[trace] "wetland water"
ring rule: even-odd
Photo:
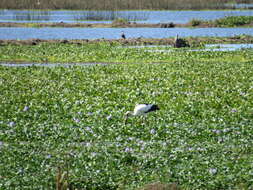
[[[102,39],[100,38],[109,39],[116,39],[120,38],[121,30],[125,33],[127,38],[137,38],[141,37],[146,38],[163,38],[174,37],[177,33],[180,37],[195,36],[199,36],[226,37],[245,34],[248,35],[253,35],[253,28],[50,28],[52,27],[44,28],[36,28],[14,27],[2,27],[0,30],[0,39],[18,39],[22,40],[34,38],[45,39]]]
[[[96,22],[105,23],[109,23],[113,20],[117,18],[123,18],[129,20],[134,20],[141,23],[167,23],[171,22],[176,23],[186,23],[193,19],[213,20],[227,16],[253,16],[253,10],[225,10],[193,11],[131,11],[68,11],[64,10],[56,11],[42,11],[20,10],[0,10],[0,22],[79,22],[98,23]]]

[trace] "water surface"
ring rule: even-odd
[[[83,22],[96,23],[100,22],[105,23],[109,23],[113,20],[117,18],[124,18],[130,20],[135,20],[136,22],[147,23],[167,23],[171,22],[178,23],[186,23],[193,19],[213,20],[227,16],[253,16],[253,10],[225,10],[193,11],[137,11],[68,11],[64,10],[56,11],[42,11],[20,10],[0,10],[0,22],[67,22],[65,23],[74,22]]]
[[[127,38],[137,38],[141,37],[146,38],[164,38],[173,37],[177,34],[181,37],[200,36],[226,37],[245,34],[248,35],[253,35],[253,28],[50,28],[52,27],[44,28],[8,27],[2,27],[0,30],[0,39],[17,39],[24,40],[33,38],[46,39],[103,39],[116,39],[120,38],[121,31],[125,31],[124,32]]]

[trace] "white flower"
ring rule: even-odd
[[[234,108],[230,111],[233,113],[237,112],[237,109]]]
[[[217,173],[217,169],[215,168],[210,168],[209,171],[209,173],[213,175]]]
[[[156,133],[155,129],[151,129],[150,132],[151,134],[155,134]]]
[[[77,118],[73,118],[74,122],[79,123],[80,121],[81,120]]]
[[[112,115],[110,115],[106,117],[107,120],[111,120],[112,119]]]
[[[132,148],[126,147],[124,151],[125,152],[130,153],[134,150]]]
[[[9,126],[11,127],[15,126],[15,122],[11,121],[10,123],[9,121]]]
[[[26,105],[23,109],[24,112],[28,111],[29,109],[28,105],[27,107]]]

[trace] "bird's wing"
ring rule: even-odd
[[[140,115],[146,113],[151,109],[152,105],[150,104],[138,104],[140,105],[136,105],[134,111],[134,115]]]

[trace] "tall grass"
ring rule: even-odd
[[[48,11],[40,11],[36,12],[30,11],[26,13],[22,13],[18,12],[14,13],[14,16],[15,20],[26,20],[24,21],[31,20],[48,20],[46,21],[50,20],[50,12]]]
[[[141,20],[147,20],[149,16],[149,14],[148,13],[143,11],[144,12],[139,13],[133,12],[122,12],[111,10],[109,11],[85,11],[79,14],[77,14],[74,16],[75,20],[116,20],[120,18],[126,20],[130,21]]]
[[[79,0],[0,0],[0,8],[5,9],[71,9],[102,10],[129,9],[222,9],[227,8],[224,4],[231,2],[228,0],[180,0],[174,1],[176,0],[155,0],[157,1],[149,0],[130,0],[126,1],[120,0],[85,0],[87,1]],[[235,3],[251,3],[251,0],[236,0]]]

